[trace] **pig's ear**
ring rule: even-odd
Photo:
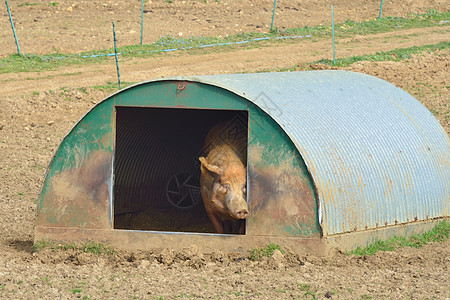
[[[214,165],[208,164],[208,163],[204,157],[200,157],[199,159],[201,163],[202,167],[203,167],[209,171],[217,175],[221,176],[223,174],[223,170],[219,167]]]

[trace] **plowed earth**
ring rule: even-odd
[[[218,249],[212,253],[201,253],[195,245],[177,253],[169,249],[160,249],[149,252],[123,252],[99,255],[76,250],[44,250],[32,253],[34,219],[36,200],[46,168],[61,139],[87,110],[110,93],[92,87],[116,80],[114,61],[105,63],[80,65],[40,72],[0,74],[0,203],[2,210],[0,221],[0,297],[6,299],[60,298],[113,299],[204,298],[254,298],[277,299],[281,298],[384,299],[449,299],[450,242],[429,244],[420,249],[407,248],[392,252],[381,252],[371,256],[350,256],[337,252],[329,257],[293,254],[286,249],[260,261],[250,261],[248,253],[224,253]],[[137,44],[139,40],[139,1],[67,1],[54,5],[39,0],[36,4],[19,1],[10,2],[23,51],[28,53],[73,52],[111,47],[110,22],[117,19],[121,45]],[[322,69],[330,67],[321,64],[305,65],[309,62],[331,57],[331,42],[321,39],[303,39],[257,47],[173,53],[147,58],[129,58],[121,61],[122,80],[136,82],[164,76],[216,74],[273,70],[300,65],[299,69]],[[204,35],[221,35],[252,31],[268,31],[273,1],[197,1],[146,1],[145,42],[151,42],[161,34]],[[345,69],[378,76],[408,91],[434,113],[446,131],[450,133],[449,50],[414,55],[411,59],[395,62],[360,62]],[[337,57],[343,57],[435,43],[449,39],[448,27],[438,26],[364,36],[338,41]],[[278,1],[277,25],[281,28],[328,23],[330,1]],[[337,21],[374,19],[378,15],[379,1],[345,0],[335,4]],[[445,11],[449,9],[448,1],[385,1],[384,15],[401,16],[430,9]],[[0,55],[11,55],[16,50],[5,12],[0,21]]]

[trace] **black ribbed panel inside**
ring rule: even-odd
[[[204,209],[199,187],[200,165],[198,158],[202,155],[203,144],[209,130],[217,123],[238,118],[247,122],[248,118],[247,112],[240,111],[170,108],[116,107],[116,136],[114,166],[114,229],[195,232],[214,232],[213,228]]]

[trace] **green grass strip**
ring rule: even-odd
[[[450,25],[448,21],[450,18],[450,11],[444,12],[439,12],[431,9],[422,14],[411,14],[408,18],[396,17],[388,17],[380,19],[375,19],[359,22],[348,20],[342,23],[335,24],[336,28],[336,37],[350,37],[356,35],[366,35],[416,28],[421,28],[437,26],[437,25],[446,26]],[[312,27],[307,26],[288,29],[282,31],[277,29],[273,30],[272,34],[282,35],[286,36],[291,35],[311,35],[315,37],[325,36],[329,37],[331,34],[331,26],[323,25]]]
[[[33,54],[25,54],[22,56],[14,54],[0,59],[0,74],[5,73],[35,72],[40,72],[50,70],[54,70],[60,67],[65,66],[85,64],[107,62],[107,57],[91,58],[83,58],[77,55],[50,54],[42,56]],[[61,57],[67,57],[66,59],[62,59]]]
[[[379,240],[375,242],[364,248],[359,247],[352,251],[346,254],[353,255],[372,255],[377,252],[382,251],[393,251],[400,248],[408,247],[415,248],[419,248],[432,242],[442,242],[446,241],[449,237],[450,229],[450,221],[444,220],[438,224],[430,231],[423,234],[415,235],[408,238],[402,237],[394,237],[384,241]]]
[[[111,93],[112,92],[119,90],[119,86],[117,82],[115,82],[107,81],[105,84],[101,85],[97,85],[93,86],[93,89]],[[130,86],[137,83],[138,82],[121,82],[122,89],[126,87]]]
[[[74,243],[67,244],[67,243],[52,241],[42,240],[37,242],[33,246],[33,252],[38,252],[44,249],[49,249],[53,251],[60,250],[65,250],[63,251],[72,250],[79,251],[87,253],[100,254],[114,254],[112,248],[106,245],[92,241],[88,241],[82,244],[78,245]]]
[[[379,52],[373,55],[368,55],[352,56],[345,58],[336,59],[336,64],[333,64],[333,60],[327,59],[322,59],[317,61],[305,63],[300,65],[299,64],[289,67],[277,69],[264,69],[259,72],[289,72],[301,70],[308,70],[315,69],[310,66],[316,64],[324,64],[332,66],[341,67],[347,67],[356,62],[369,61],[375,62],[378,61],[399,61],[412,58],[412,54],[417,54],[439,50],[450,49],[450,42],[440,42],[440,43],[428,45],[419,46],[415,46],[407,48],[400,48],[394,49],[389,51]]]
[[[275,250],[278,250],[283,253],[284,252],[279,245],[272,243],[271,243],[266,246],[267,247],[256,248],[251,250],[250,256],[250,260],[255,261],[260,260],[264,257],[268,257],[272,256]]]
[[[346,67],[356,62],[367,61],[399,61],[412,58],[412,54],[416,54],[425,52],[429,52],[446,49],[450,48],[450,41],[444,41],[439,43],[419,46],[415,46],[407,48],[400,48],[392,50],[382,52],[378,52],[373,55],[366,55],[352,56],[344,58],[337,59],[335,65],[332,60],[326,59],[322,59],[313,63],[321,63],[334,66],[342,67]]]

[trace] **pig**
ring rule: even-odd
[[[200,187],[205,209],[217,233],[221,233],[245,234],[245,220],[249,215],[248,206],[246,200],[246,178],[247,136],[245,132],[245,142],[240,139],[233,138],[226,134],[222,134],[227,130],[228,121],[217,125],[211,129],[206,138],[204,149],[208,149],[205,157],[199,157],[201,165]]]

